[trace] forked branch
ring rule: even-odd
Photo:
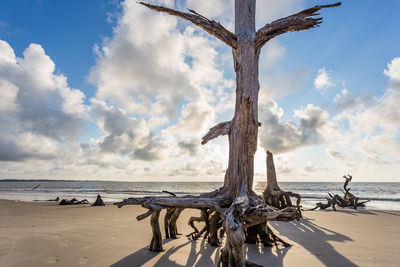
[[[283,18],[277,20],[264,26],[257,31],[255,43],[256,49],[260,49],[264,44],[273,38],[281,34],[288,32],[306,30],[317,27],[323,22],[321,17],[316,18],[312,16],[320,15],[316,12],[324,8],[336,7],[341,5],[341,1],[337,3],[328,5],[319,5],[312,8],[307,9],[293,15]]]
[[[211,20],[201,15],[194,11],[189,9],[189,11],[194,14],[182,12],[172,9],[161,6],[153,5],[142,2],[138,2],[141,4],[155,11],[167,13],[171,15],[176,16],[191,22],[196,25],[200,27],[210,34],[216,37],[229,46],[235,49],[237,48],[237,39],[236,35],[231,32],[224,27],[219,23],[213,20]]]

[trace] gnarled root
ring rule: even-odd
[[[220,264],[223,266],[258,266],[250,262],[246,262],[243,250],[243,244],[247,241],[255,243],[262,242],[268,246],[277,245],[277,241],[281,243],[286,247],[290,245],[275,235],[267,225],[267,221],[291,221],[300,219],[300,215],[296,208],[290,207],[280,210],[263,203],[259,198],[252,196],[238,196],[233,202],[230,208],[225,213],[221,214],[224,224],[223,224],[227,239],[224,248],[221,252]]]
[[[218,237],[218,231],[222,226],[222,220],[219,213],[215,212],[210,214],[208,209],[202,209],[200,217],[191,217],[188,223],[195,231],[187,235],[187,237],[191,237],[194,241],[200,237],[204,234],[204,238],[208,240],[209,244],[213,246],[218,247],[220,243],[219,238],[223,238],[223,232],[220,232],[220,234]],[[195,225],[194,226],[194,222],[204,222],[205,224],[203,228],[199,231]]]
[[[208,235],[209,223],[209,213],[208,209],[202,209],[201,212],[201,216],[199,217],[190,217],[188,223],[194,230],[195,231],[187,235],[187,237],[191,237],[193,240],[197,240],[203,233],[205,233],[204,237],[206,237]],[[199,231],[195,225],[194,226],[194,222],[204,222],[205,224],[203,228]]]
[[[301,199],[301,195],[291,192],[287,191],[283,191],[279,189],[274,189],[266,188],[263,194],[263,197],[266,204],[270,205],[279,209],[283,209],[287,207],[296,207],[301,217],[301,204],[300,206]],[[290,197],[295,197],[296,199],[296,206],[293,205],[291,200]]]
[[[170,237],[176,237],[176,220],[183,209],[188,208],[200,209],[203,214],[199,217],[193,217],[188,221],[195,231],[191,235],[194,240],[204,234],[204,238],[207,238],[211,245],[219,246],[219,239],[225,232],[226,236],[225,248],[221,251],[220,265],[225,266],[258,266],[246,260],[243,249],[243,245],[250,233],[257,238],[256,242],[260,242],[270,246],[279,242],[286,246],[290,245],[277,237],[267,225],[267,221],[292,221],[301,218],[298,210],[294,207],[289,207],[279,210],[263,202],[261,198],[252,193],[249,193],[235,198],[230,207],[225,206],[229,200],[224,196],[215,196],[212,198],[187,196],[183,197],[158,197],[130,198],[114,204],[120,207],[127,205],[141,205],[149,211],[136,217],[139,221],[151,215],[150,221],[153,233],[153,235],[150,246],[150,251],[162,251],[162,242],[159,221],[159,217],[161,209],[167,209],[166,220],[164,226]],[[194,222],[205,222],[205,226],[200,231],[194,226]],[[220,227],[223,231],[218,234]]]
[[[164,218],[164,227],[166,238],[171,238],[176,239],[179,234],[176,226],[177,220],[180,214],[184,209],[182,208],[168,208],[166,214]]]
[[[160,210],[155,210],[157,211],[153,211],[151,217],[150,221],[152,229],[153,235],[150,245],[150,246],[149,250],[153,252],[158,252],[163,251],[162,244],[162,240],[160,228],[159,221]]]

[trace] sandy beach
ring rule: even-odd
[[[120,209],[111,205],[105,207],[73,206],[59,206],[54,203],[31,203],[0,200],[0,258],[1,266],[112,266],[116,267],[133,266],[214,266],[219,254],[219,249],[210,246],[202,239],[193,242],[183,235],[177,240],[163,240],[164,253],[155,253],[148,251],[151,235],[148,219],[138,222],[135,217],[145,211],[139,206],[127,206]],[[290,248],[267,248],[250,245],[246,247],[249,259],[265,266],[398,266],[400,246],[400,212],[341,209],[336,212],[330,211],[305,211],[303,220],[291,223],[271,222],[272,226],[281,237],[294,245]],[[191,216],[199,214],[197,210],[185,210],[178,221],[179,232],[186,234],[191,232],[186,220]]]

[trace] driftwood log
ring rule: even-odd
[[[80,201],[75,198],[70,199],[72,200],[64,199],[62,199],[59,203],[59,205],[68,205],[85,204],[89,204],[89,201],[86,199],[80,200]]]
[[[366,203],[370,201],[371,200],[363,201],[359,201],[359,198],[355,196],[351,193],[350,192],[351,189],[347,187],[349,183],[352,179],[352,175],[346,175],[342,177],[346,179],[344,183],[343,188],[344,189],[340,188],[340,191],[343,191],[344,197],[342,197],[337,194],[333,195],[332,193],[328,193],[329,197],[326,197],[327,203],[318,202],[314,208],[310,209],[311,210],[315,210],[317,209],[324,210],[330,207],[332,207],[332,209],[336,211],[336,205],[342,207],[342,208],[349,207],[354,207],[352,208],[356,209],[359,207],[365,207]]]
[[[208,133],[202,138],[202,145],[219,136],[227,135],[229,142],[229,159],[223,187],[215,191],[197,196],[183,196],[129,198],[115,204],[119,207],[126,205],[141,205],[149,211],[137,217],[139,221],[151,215],[150,221],[153,232],[153,236],[150,246],[150,251],[162,251],[162,242],[160,228],[158,221],[161,209],[167,209],[166,217],[169,234],[171,236],[170,227],[172,220],[173,209],[183,209],[188,208],[199,209],[203,212],[199,220],[203,220],[206,225],[206,229],[200,231],[195,227],[193,237],[197,236],[201,232],[206,233],[212,243],[218,246],[218,240],[214,240],[220,225],[226,237],[225,245],[221,252],[219,264],[223,266],[258,266],[246,260],[243,245],[246,240],[246,229],[254,226],[258,228],[257,233],[261,233],[276,241],[280,241],[266,225],[266,221],[292,221],[300,218],[299,210],[295,207],[290,206],[280,209],[268,204],[253,191],[254,157],[257,147],[258,123],[258,95],[259,91],[258,70],[260,52],[263,45],[273,38],[281,34],[294,31],[307,30],[316,27],[322,22],[322,18],[315,17],[321,9],[341,5],[339,4],[317,6],[267,24],[257,31],[255,27],[256,0],[235,0],[235,32],[233,33],[217,22],[209,19],[192,10],[187,13],[160,6],[139,2],[144,6],[155,11],[166,13],[186,20],[200,27],[232,48],[234,67],[236,74],[236,98],[234,115],[231,121],[221,123],[210,129]],[[192,224],[198,219],[192,218]]]

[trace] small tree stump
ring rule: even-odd
[[[90,206],[105,206],[105,205],[100,195],[97,195],[96,201]]]

